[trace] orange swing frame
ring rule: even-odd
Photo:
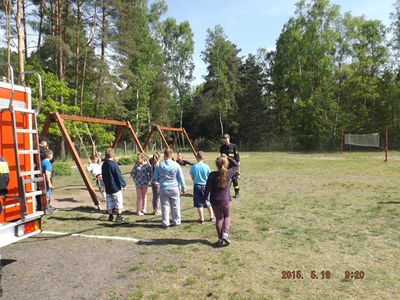
[[[158,125],[152,125],[150,131],[146,137],[143,147],[146,150],[154,133],[158,133],[165,148],[170,149],[174,149],[175,145],[179,138],[179,134],[182,133],[184,136],[189,145],[194,156],[196,157],[197,153],[185,129],[183,128],[178,128],[166,127]],[[172,143],[168,143],[165,137],[164,132],[173,132],[174,134],[174,140]]]
[[[137,147],[140,152],[145,153],[140,143],[134,130],[129,121],[120,121],[87,117],[79,116],[74,116],[70,115],[61,114],[57,113],[58,112],[49,114],[43,127],[40,135],[45,137],[52,122],[57,124],[68,147],[76,164],[86,186],[94,204],[100,209],[100,202],[94,187],[88,175],[85,170],[78,153],[75,148],[72,140],[65,126],[64,121],[74,121],[86,123],[94,123],[108,125],[112,125],[117,126],[117,133],[111,147],[115,148],[121,138],[122,134],[124,128],[128,130],[132,137]]]

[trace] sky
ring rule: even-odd
[[[194,74],[195,78],[194,83],[196,85],[202,82],[202,77],[206,72],[206,66],[201,58],[201,51],[204,50],[207,33],[207,29],[213,29],[217,25],[221,25],[224,29],[227,38],[241,49],[241,55],[246,56],[250,53],[256,53],[258,48],[274,49],[276,41],[284,25],[294,14],[296,0],[249,0],[245,1],[241,0],[165,0],[168,6],[168,10],[165,17],[174,17],[178,22],[189,21],[194,35],[195,46],[194,61],[195,67]],[[342,13],[350,11],[353,16],[359,16],[363,15],[368,19],[377,19],[382,21],[386,26],[390,25],[390,14],[393,10],[394,0],[331,0],[330,3],[340,5]]]

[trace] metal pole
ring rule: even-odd
[[[0,62],[0,65],[4,65],[8,67],[8,71],[10,75],[8,79],[11,85],[10,94],[9,109],[11,109],[13,105],[14,95],[14,74],[13,67],[8,63]]]

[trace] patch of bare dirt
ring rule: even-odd
[[[143,263],[143,259],[139,253],[144,248],[132,242],[116,241],[109,241],[76,237],[66,237],[46,236],[41,234],[31,238],[5,247],[1,249],[3,268],[2,284],[4,291],[3,299],[15,300],[26,299],[95,299],[126,298],[135,288],[134,284],[135,278],[147,270],[130,271],[133,266]]]

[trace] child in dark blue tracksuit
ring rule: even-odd
[[[117,214],[116,221],[119,222],[123,221],[122,213],[123,205],[123,200],[122,189],[125,189],[126,183],[122,176],[122,175],[117,163],[115,161],[115,154],[113,148],[108,148],[106,151],[106,158],[102,166],[102,175],[105,187],[106,192],[107,204],[107,208],[109,216],[108,220],[113,222],[113,209],[117,209]]]

